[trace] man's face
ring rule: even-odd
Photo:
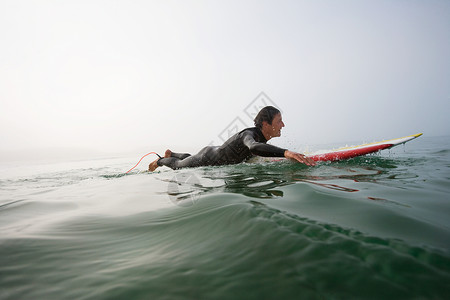
[[[280,113],[276,114],[278,115],[275,115],[272,121],[272,124],[267,124],[270,132],[270,136],[273,137],[280,137],[281,135],[281,129],[285,126],[282,120],[282,117]]]

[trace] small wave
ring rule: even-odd
[[[65,238],[33,240],[33,255],[24,255],[26,240],[16,247],[0,248],[1,254],[7,255],[12,263],[20,256],[20,263],[13,268],[22,281],[34,279],[33,283],[60,286],[59,297],[75,292],[94,293],[95,289],[101,289],[105,298],[139,292],[147,298],[156,298],[163,293],[167,298],[230,298],[238,292],[243,296],[250,286],[257,285],[246,298],[253,299],[282,297],[290,300],[300,294],[315,298],[345,298],[349,296],[361,298],[369,294],[376,298],[386,296],[390,298],[440,298],[447,294],[449,289],[447,283],[450,278],[450,255],[439,250],[411,245],[400,240],[383,238],[367,235],[357,230],[314,220],[275,209],[261,202],[230,194],[205,196],[193,207],[148,213],[122,218],[85,218],[73,221],[55,229],[54,234]],[[54,269],[63,264],[66,276],[61,278],[62,271],[48,274],[44,281],[36,280],[35,274],[43,267]],[[202,286],[193,297],[190,293],[193,286]],[[10,264],[6,261],[0,268],[11,268]],[[82,267],[74,257],[82,257]],[[43,258],[35,262],[35,255]],[[20,273],[26,267],[28,272]]]
[[[108,179],[112,179],[121,178],[121,177],[133,175],[134,174],[119,173],[121,174],[114,174],[104,175],[100,175],[100,177]]]
[[[434,152],[430,153],[432,154],[439,155],[446,155],[450,154],[450,149],[444,149]]]
[[[25,199],[18,199],[20,200],[15,200],[3,203],[0,204],[0,210],[6,209],[10,207],[11,206],[13,206],[23,202],[27,200]]]

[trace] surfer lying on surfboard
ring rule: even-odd
[[[194,155],[183,153],[175,153],[170,150],[166,150],[164,157],[153,161],[149,166],[149,171],[153,171],[159,166],[165,166],[176,169],[191,167],[224,165],[241,163],[255,155],[266,157],[283,157],[291,159],[310,166],[314,166],[315,162],[302,154],[268,144],[267,143],[271,138],[281,136],[281,130],[284,125],[280,111],[272,106],[267,106],[262,108],[254,120],[255,127],[245,129],[234,135],[230,138],[221,146],[208,146],[204,148],[198,153]]]

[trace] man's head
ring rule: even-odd
[[[261,130],[268,141],[271,137],[279,137],[281,134],[281,128],[284,127],[284,123],[283,123],[280,111],[276,108],[272,106],[263,107],[255,118],[254,121],[255,126]]]

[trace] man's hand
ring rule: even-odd
[[[315,166],[316,164],[313,160],[307,157],[302,154],[287,150],[286,150],[284,154],[284,155],[286,158],[295,160],[301,163],[305,164],[309,166]]]

